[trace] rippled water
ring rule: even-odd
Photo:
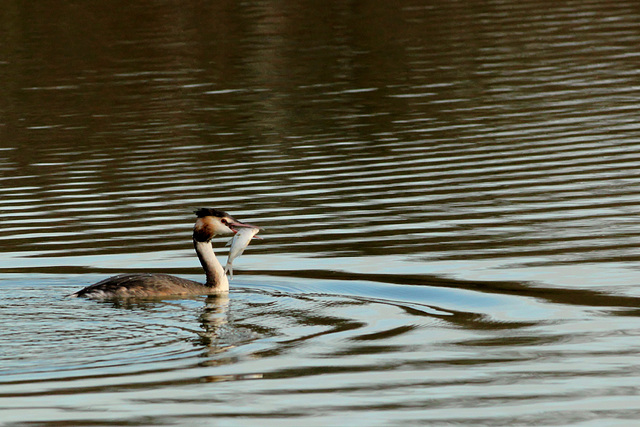
[[[628,425],[640,417],[639,309],[640,179],[637,48],[640,44],[640,8],[633,2],[502,2],[222,2],[94,3],[4,2],[0,30],[0,325],[0,421],[8,425],[441,425]],[[254,242],[236,262],[230,297],[103,302],[63,297],[111,274],[146,271],[203,279],[190,239],[194,207],[224,208],[239,219],[264,226],[263,241]],[[226,250],[222,239],[214,242],[223,263]]]

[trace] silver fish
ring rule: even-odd
[[[227,244],[227,246],[231,245],[226,266],[224,272],[229,274],[229,280],[233,280],[233,269],[232,264],[234,259],[241,255],[249,244],[256,233],[260,232],[260,228],[241,228]]]

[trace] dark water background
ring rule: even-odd
[[[640,417],[640,136],[640,3],[630,1],[371,1],[65,2],[0,1],[0,420],[5,425],[553,425],[628,425]],[[230,298],[101,303],[62,296],[114,273],[143,271],[171,273],[195,279],[203,277],[191,246],[192,208],[214,206],[265,228],[263,241],[253,243],[237,262]],[[223,262],[226,251],[223,238],[215,243]]]

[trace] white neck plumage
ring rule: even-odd
[[[223,268],[219,261],[217,259],[212,247],[211,241],[203,242],[194,239],[194,247],[206,275],[206,281],[205,285],[210,287],[217,292],[220,293],[228,292],[229,288],[229,283]]]

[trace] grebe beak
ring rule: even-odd
[[[256,228],[262,230],[263,230],[263,228],[253,225],[236,221],[232,221],[227,224],[227,225],[234,233],[238,233],[238,228]],[[253,238],[259,239],[263,239],[262,238],[254,234]]]

